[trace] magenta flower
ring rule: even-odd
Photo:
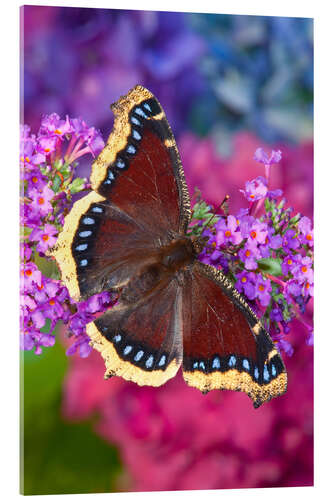
[[[263,149],[264,148],[258,148],[255,152],[254,156],[254,160],[258,162],[262,163],[266,165],[270,165],[274,164],[279,163],[282,157],[282,153],[280,150],[274,151],[273,149],[269,158],[267,154]]]
[[[253,241],[248,240],[244,247],[238,252],[239,257],[244,264],[246,269],[250,270],[254,270],[258,267],[257,262],[257,260],[261,258],[261,255],[260,250],[256,244],[257,243],[251,242]]]
[[[56,227],[52,225],[47,223],[43,229],[35,228],[30,235],[30,241],[38,241],[36,248],[38,252],[45,254],[49,248],[55,244],[57,240],[56,235],[59,233]]]
[[[41,286],[42,282],[42,274],[37,267],[35,263],[31,262],[27,262],[27,263],[21,265],[21,283],[23,286],[24,290],[31,291],[33,290],[33,284],[38,284],[36,285]]]
[[[40,135],[52,136],[62,138],[66,134],[72,133],[73,129],[68,116],[67,115],[65,120],[61,120],[59,115],[56,113],[52,113],[52,114],[44,116],[41,121],[41,126],[39,132]]]
[[[313,247],[313,233],[312,224],[309,218],[304,216],[300,220],[298,224],[298,228],[300,232],[299,238],[301,243],[302,244],[310,246],[308,247]]]
[[[221,246],[228,244],[237,245],[242,241],[242,236],[240,232],[238,223],[235,216],[229,215],[226,222],[224,218],[222,218],[217,222],[216,227],[217,232],[216,237],[216,243],[218,248]]]
[[[242,235],[249,239],[247,240],[249,241],[258,244],[262,244],[266,242],[266,240],[268,233],[267,224],[263,222],[260,222],[255,219],[254,219],[253,223],[244,234],[244,230]]]
[[[34,211],[42,216],[46,215],[52,211],[52,206],[50,202],[54,198],[54,193],[49,187],[45,186],[42,190],[32,189],[28,192],[32,202],[30,206]]]
[[[291,255],[288,255],[284,258],[282,263],[281,266],[283,274],[286,276],[291,272],[298,266],[301,259],[301,256],[298,254],[292,255],[294,254],[289,254]]]
[[[237,282],[236,280],[235,287],[238,291],[238,292],[243,293],[251,300],[255,299],[256,293],[256,277],[255,273],[251,272],[243,271],[241,272],[236,274]]]
[[[306,256],[301,259],[298,266],[295,267],[292,271],[292,273],[299,283],[302,283],[307,282],[312,284],[313,282],[313,277],[314,275],[312,265],[312,261],[310,257]]]
[[[266,197],[268,190],[267,185],[267,181],[264,177],[260,176],[250,181],[245,182],[245,191],[241,189],[239,191],[243,193],[245,197],[248,201],[253,202],[262,199]]]
[[[270,302],[271,298],[270,294],[272,290],[272,289],[270,281],[271,280],[265,279],[260,275],[257,276],[256,285],[256,296],[262,306],[267,307]]]
[[[285,233],[283,237],[283,246],[288,253],[289,249],[295,250],[300,247],[300,243],[297,237],[296,231],[292,229],[288,229]]]

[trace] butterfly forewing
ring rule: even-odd
[[[189,198],[183,170],[173,135],[160,104],[148,90],[138,86],[112,106],[115,116],[114,128],[105,147],[95,161],[92,168],[91,183],[94,191],[74,204],[73,208],[65,220],[64,228],[52,253],[57,259],[63,280],[73,297],[84,298],[107,289],[118,289],[132,278],[134,274],[144,267],[154,258],[157,248],[167,244],[174,236],[185,232],[190,218]]]
[[[188,312],[184,319],[183,342],[183,372],[186,382],[204,392],[214,389],[225,389],[238,390],[248,393],[257,408],[266,401],[285,392],[287,379],[283,363],[272,341],[251,309],[223,275],[215,269],[196,261],[190,270],[185,273],[184,310]]]
[[[173,135],[164,113],[158,101],[148,90],[138,86],[117,102],[112,108],[116,117],[113,131],[108,140],[107,145],[93,164],[91,179],[93,189],[107,198],[152,231],[166,233],[171,232],[185,232],[190,216],[190,208],[188,192],[181,163]]]

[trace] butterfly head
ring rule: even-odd
[[[191,239],[194,250],[197,256],[198,255],[202,252],[202,251],[206,245],[210,237],[198,235],[200,236],[191,236]]]

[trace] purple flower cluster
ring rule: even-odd
[[[81,356],[86,356],[90,353],[89,339],[85,332],[85,325],[93,319],[95,314],[106,309],[111,297],[106,292],[92,297],[85,302],[76,304],[69,296],[67,288],[61,284],[57,268],[45,259],[45,253],[55,244],[63,223],[65,214],[71,206],[73,194],[88,188],[87,180],[75,177],[76,160],[88,152],[94,156],[105,146],[103,140],[99,132],[93,127],[88,127],[82,119],[78,118],[62,120],[56,113],[43,117],[37,136],[32,134],[26,125],[21,127],[20,154],[21,176],[22,181],[21,214],[21,322],[22,329],[21,342],[22,349],[29,350],[35,348],[35,354],[40,354],[43,347],[51,346],[55,343],[54,329],[59,320],[68,325],[70,333],[75,336],[75,341],[67,354],[71,354],[78,349]]]
[[[206,228],[202,234],[208,238],[208,243],[200,257],[203,262],[221,268],[234,283],[237,290],[246,296],[254,308],[262,317],[278,346],[289,354],[294,350],[284,336],[290,329],[289,323],[295,318],[302,322],[308,333],[307,344],[313,343],[313,327],[303,321],[302,317],[307,303],[313,295],[313,231],[310,219],[299,214],[292,216],[292,208],[285,208],[286,200],[277,201],[282,194],[281,190],[270,191],[268,187],[271,166],[281,160],[282,155],[280,151],[272,151],[270,157],[261,149],[257,149],[253,158],[265,166],[265,177],[260,176],[253,180],[246,182],[245,190],[241,190],[250,206],[240,210],[235,217],[224,212],[213,225]],[[195,206],[193,218],[197,217]],[[207,210],[206,219],[211,215]]]

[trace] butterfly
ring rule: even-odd
[[[141,86],[137,86],[111,106],[115,116],[114,126],[106,145],[93,163],[90,180],[93,191],[77,201],[65,219],[64,227],[52,252],[57,261],[63,281],[74,298],[85,299],[92,295],[106,290],[119,293],[119,300],[115,306],[87,325],[87,333],[94,348],[101,353],[106,365],[105,379],[115,375],[142,385],[160,386],[176,374],[181,365],[186,383],[205,393],[216,388],[246,392],[256,407],[287,390],[287,375],[283,362],[271,338],[247,303],[221,271],[200,262],[198,256],[206,243],[205,238],[186,235],[191,216],[190,199],[182,165],[173,134],[160,104],[150,91]]]

